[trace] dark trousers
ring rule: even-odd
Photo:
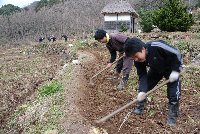
[[[171,70],[167,71],[163,74],[160,74],[155,71],[151,69],[150,68],[147,74],[148,87],[148,91],[149,91],[154,88],[157,84],[163,77],[163,76],[167,79],[169,79],[169,76],[171,72]],[[180,78],[179,76],[178,80],[175,81],[171,83],[170,81],[167,85],[167,97],[169,100],[173,100],[175,101],[180,99],[181,91],[181,83]]]
[[[124,57],[116,63],[116,68],[119,73],[121,72],[122,69],[124,74],[129,74],[133,65],[133,61],[132,57]],[[119,58],[124,55],[122,54],[125,52],[119,52]]]

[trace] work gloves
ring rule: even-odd
[[[146,93],[144,92],[139,92],[138,97],[137,95],[137,100],[140,102],[144,100],[146,97]]]
[[[169,81],[172,82],[176,81],[179,77],[179,72],[173,71],[172,71],[169,77]]]

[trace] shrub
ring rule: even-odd
[[[122,22],[120,22],[118,23],[122,26],[120,26],[121,30],[118,31],[120,32],[126,32],[129,28],[128,29],[125,25],[124,26]]]
[[[142,20],[140,21],[139,22],[142,28],[142,31],[145,32],[151,32],[152,31],[154,27],[152,26],[153,24],[152,17],[151,19],[152,11],[152,10],[147,11],[149,10],[139,10],[138,13],[140,16]]]
[[[188,10],[188,6],[183,7],[183,1],[181,0],[166,0],[168,1],[161,0],[165,5],[164,7],[157,5],[159,9],[154,11],[153,15],[152,13],[153,24],[158,26],[159,29],[163,31],[173,32],[176,31],[180,31],[185,32],[189,30],[191,26],[195,24],[194,20],[193,15],[188,13],[187,8]]]

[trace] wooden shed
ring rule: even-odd
[[[129,28],[127,32],[130,32],[135,33],[136,29],[136,18],[140,17],[139,16],[129,3],[126,1],[122,0],[114,3],[110,3],[104,7],[102,11],[101,12],[104,16],[103,29],[109,33],[113,33],[118,32],[121,30],[121,25],[126,26],[128,28]]]

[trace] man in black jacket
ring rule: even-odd
[[[67,36],[65,35],[61,36],[65,38],[65,43],[67,40]]]
[[[56,36],[55,38],[52,34],[53,39],[52,37],[54,43],[56,40]]]
[[[139,90],[138,97],[140,97],[142,93],[147,92],[155,87],[159,81],[163,78],[163,76],[167,79],[171,80],[170,81],[167,85],[167,97],[169,100],[169,107],[167,124],[176,126],[176,121],[178,116],[179,108],[179,102],[181,91],[181,85],[180,78],[179,74],[182,69],[182,57],[180,52],[176,49],[165,42],[161,40],[148,42],[146,44],[140,40],[136,38],[132,38],[125,43],[124,49],[126,56],[131,57],[134,59],[134,64],[137,69],[137,73],[139,77]],[[137,109],[133,112],[136,114],[141,114],[144,109],[144,104],[146,103],[146,99],[143,100],[137,103]],[[148,73],[146,67],[149,66],[150,68]]]

